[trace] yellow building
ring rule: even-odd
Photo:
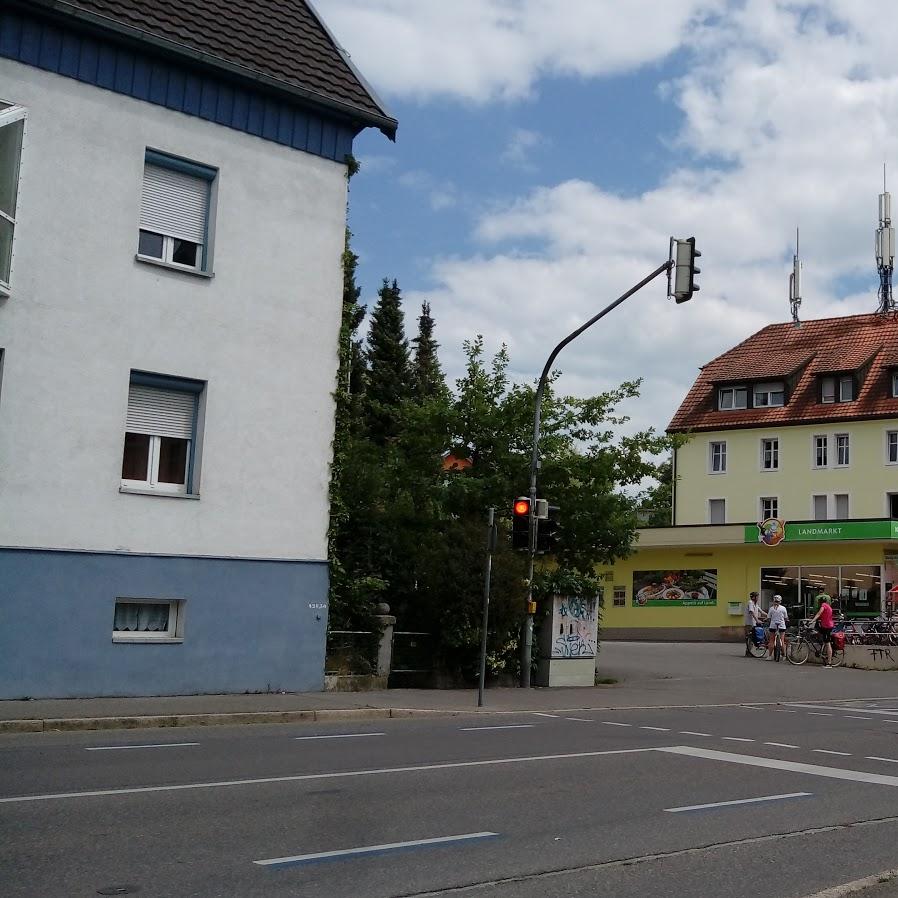
[[[605,638],[727,638],[741,635],[745,603],[750,591],[758,591],[765,608],[775,593],[781,594],[792,618],[805,615],[818,592],[829,593],[850,617],[877,616],[884,608],[886,594],[898,578],[898,320],[873,314],[768,326],[705,366],[667,429],[686,440],[674,453],[673,527],[640,529],[632,555],[605,569],[603,628]]]

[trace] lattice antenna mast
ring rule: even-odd
[[[793,322],[796,327],[800,327],[799,310],[801,303],[801,277],[802,265],[799,254],[799,229],[796,227],[796,248],[793,260],[793,271],[790,276],[789,283],[789,292],[790,308]]]
[[[883,192],[879,196],[879,227],[876,232],[875,243],[875,250],[880,282],[878,293],[879,306],[877,311],[881,314],[889,314],[898,311],[893,297],[892,282],[895,248],[895,231],[891,224],[891,195],[886,189],[885,163],[883,169]]]

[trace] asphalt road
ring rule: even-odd
[[[898,835],[898,697],[757,709],[742,707],[506,715],[333,724],[23,735],[0,738],[0,895],[83,897],[100,893],[163,896],[331,896],[335,898],[460,895],[510,898],[595,895],[634,896],[798,896],[895,866]]]

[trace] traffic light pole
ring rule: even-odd
[[[521,672],[520,685],[524,688],[530,688],[534,622],[533,605],[533,583],[538,521],[536,517],[537,479],[540,466],[539,455],[539,446],[542,398],[552,365],[562,349],[598,321],[662,273],[671,271],[676,262],[670,259],[638,283],[564,339],[553,349],[542,371],[535,396],[533,440],[530,476],[530,516],[527,587],[527,612],[523,627],[521,645]]]

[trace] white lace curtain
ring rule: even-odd
[[[114,630],[118,632],[161,632],[168,630],[170,603],[148,603],[118,602],[115,609]]]

